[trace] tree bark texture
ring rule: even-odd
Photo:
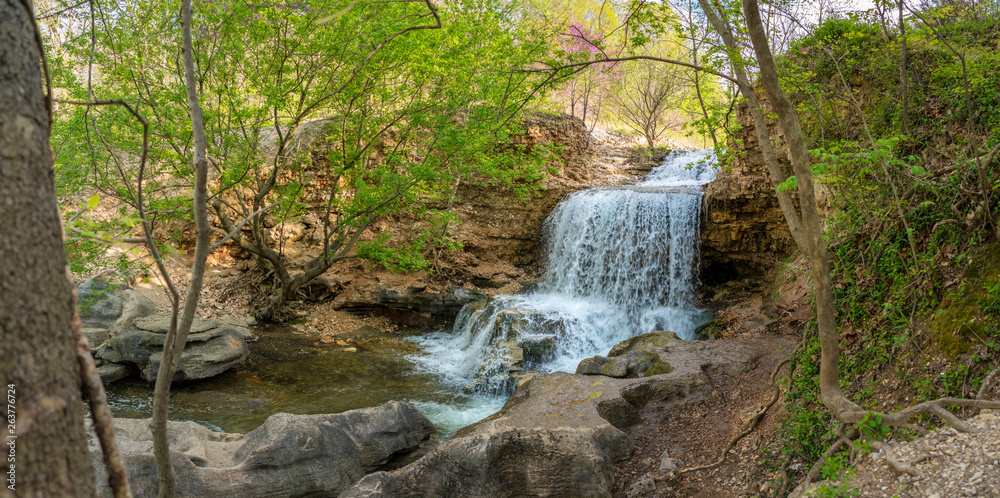
[[[4,402],[2,436],[5,471],[14,465],[14,492],[19,496],[93,496],[96,490],[83,422],[80,373],[72,327],[75,304],[66,271],[66,261],[54,185],[53,157],[49,143],[50,119],[46,105],[40,64],[42,53],[35,36],[29,2],[21,0],[1,0],[0,7],[0,218],[5,223],[0,233],[0,380],[8,395]],[[6,476],[0,495],[12,494]],[[14,462],[8,459],[13,441]]]

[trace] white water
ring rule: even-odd
[[[452,331],[435,333],[419,340],[426,354],[413,357],[422,369],[442,375],[448,383],[494,398],[497,409],[513,384],[508,370],[510,350],[498,345],[515,343],[524,350],[524,369],[529,370],[573,372],[581,359],[605,353],[615,344],[632,336],[656,330],[670,330],[687,340],[693,338],[696,326],[703,320],[703,313],[694,304],[700,237],[701,186],[715,177],[709,150],[673,153],[639,185],[615,188],[594,188],[571,194],[559,204],[543,225],[545,244],[545,271],[536,291],[522,295],[498,296],[485,305],[469,305],[460,312]],[[474,416],[489,408],[490,403],[477,405]]]

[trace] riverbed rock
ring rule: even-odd
[[[639,410],[647,403],[706,390],[711,387],[707,371],[713,370],[733,374],[750,369],[761,353],[753,340],[684,342],[654,349],[664,362],[674,367],[671,372],[639,378],[616,378],[559,372],[526,378],[499,412],[458,432],[423,458],[404,468],[390,472],[376,472],[365,477],[341,494],[342,498],[377,497],[458,496],[496,497],[523,496],[611,496],[614,476],[614,463],[630,455],[633,445],[621,428],[640,422]]]
[[[108,384],[126,378],[130,373],[129,368],[125,365],[113,363],[107,363],[102,361],[97,367],[97,372],[103,383]]]
[[[98,348],[111,337],[122,331],[137,318],[156,314],[156,307],[152,300],[147,297],[112,282],[109,277],[96,277],[82,281],[77,288],[78,304],[84,335],[92,349]]]
[[[249,353],[246,341],[254,336],[246,328],[211,320],[195,318],[173,381],[196,380],[215,376],[244,361]],[[110,339],[94,353],[96,357],[110,363],[131,364],[136,366],[145,380],[154,383],[162,357],[163,346],[171,317],[167,315],[154,315],[136,319],[134,323]]]
[[[241,498],[272,497],[335,496],[367,473],[380,469],[390,461],[418,449],[435,430],[432,424],[410,404],[391,402],[378,407],[355,410],[333,415],[295,415],[280,413],[269,417],[261,427],[245,435],[213,432],[193,422],[168,422],[171,458],[176,474],[177,496],[237,496]],[[133,493],[137,498],[157,496],[157,476],[148,419],[114,419],[119,447],[124,458]],[[88,442],[98,485],[98,496],[111,496],[99,443],[91,429]]]
[[[608,357],[598,356],[582,360],[575,373],[586,375],[601,375],[618,378],[637,377],[643,377],[667,373],[674,368],[662,360],[659,351],[668,349],[684,342],[672,332],[664,331],[655,331],[626,339],[617,344],[610,350]]]
[[[482,292],[456,286],[438,287],[424,284],[412,285],[400,288],[386,286],[380,283],[358,287],[355,292],[344,293],[333,301],[333,307],[337,309],[366,310],[375,310],[385,308],[400,310],[411,310],[429,314],[434,318],[449,319],[459,312],[464,305],[476,301],[483,300],[487,297]]]

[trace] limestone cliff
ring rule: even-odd
[[[737,112],[741,129],[733,134],[735,142],[730,144],[734,153],[727,158],[726,163],[713,182],[706,187],[703,209],[704,220],[702,234],[702,273],[705,283],[717,282],[759,270],[767,266],[776,258],[789,254],[795,246],[779,206],[761,154],[758,149],[758,142],[750,115],[744,103]],[[787,163],[783,150],[778,150],[779,159]],[[777,130],[771,129],[773,137]]]

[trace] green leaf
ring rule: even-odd
[[[89,210],[90,209],[97,207],[99,205],[100,199],[99,194],[95,194],[87,201],[86,206]]]

